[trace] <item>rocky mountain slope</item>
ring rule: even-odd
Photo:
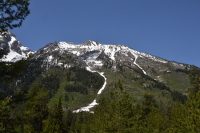
[[[140,52],[126,46],[117,44],[102,44],[98,42],[89,40],[81,44],[76,44],[69,42],[56,42],[48,44],[42,48],[35,52],[21,45],[20,43],[10,31],[5,37],[1,37],[1,48],[8,50],[8,54],[1,61],[17,61],[29,54],[33,54],[33,58],[29,59],[30,64],[28,69],[24,71],[24,76],[18,78],[16,82],[8,85],[0,86],[1,92],[6,92],[7,88],[20,88],[21,90],[25,90],[38,84],[37,86],[46,86],[47,89],[51,98],[48,105],[51,105],[57,101],[59,96],[63,98],[62,104],[69,108],[74,109],[78,109],[93,103],[95,99],[95,106],[101,97],[107,97],[111,92],[116,91],[115,84],[120,80],[122,81],[124,90],[128,92],[137,102],[141,102],[145,93],[153,95],[157,101],[179,101],[183,102],[186,100],[187,90],[190,86],[190,82],[187,74],[191,66],[186,64],[169,61],[146,53]],[[103,91],[100,93],[97,91],[103,87]],[[9,95],[13,95],[14,91],[9,91]],[[102,81],[106,79],[106,82]]]
[[[23,58],[28,58],[26,57],[30,54],[34,54],[36,52],[32,50],[31,50],[27,47],[22,46],[22,44],[16,39],[15,35],[8,30],[8,31],[5,36],[0,36],[0,49],[5,49],[7,53],[7,55],[4,55],[2,59],[0,60],[2,61],[15,62],[22,59]]]
[[[57,58],[51,53],[58,52],[55,56],[70,53],[82,60],[89,66],[93,69],[97,69],[108,68],[114,70],[116,70],[117,66],[121,64],[129,66],[138,69],[144,73],[144,74],[159,80],[159,78],[155,73],[170,72],[177,69],[188,70],[190,67],[190,65],[174,62],[168,61],[166,60],[152,55],[137,51],[126,46],[117,44],[109,44],[104,45],[94,41],[89,40],[82,44],[75,44],[67,42],[55,42],[47,45],[36,52],[35,57],[35,58],[39,57],[43,55],[47,55],[46,58],[50,64],[55,64],[55,60],[56,60],[58,65],[62,65],[66,66],[69,64],[67,64],[61,60],[57,60]]]
[[[76,44],[69,42],[57,42],[51,43],[47,45],[39,50],[34,54],[33,59],[37,59],[42,58],[43,62],[42,66],[48,68],[58,66],[64,69],[68,69],[75,66],[78,66],[82,68],[89,68],[91,71],[104,72],[104,74],[107,79],[107,84],[104,90],[101,95],[97,95],[97,100],[102,97],[108,96],[110,92],[115,91],[114,86],[116,82],[120,79],[123,81],[125,90],[132,94],[133,98],[134,98],[140,101],[145,93],[153,94],[158,100],[162,100],[166,101],[172,98],[172,99],[176,100],[185,99],[185,95],[187,95],[187,89],[190,85],[189,80],[187,73],[191,66],[186,64],[179,63],[166,60],[146,53],[140,52],[123,45],[115,44],[101,44],[97,42],[89,40],[81,44]]]

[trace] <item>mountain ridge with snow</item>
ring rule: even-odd
[[[88,71],[88,73],[96,74],[105,80],[101,87],[95,89],[100,89],[99,91],[93,90],[89,87],[87,88],[87,92],[90,98],[95,98],[91,101],[86,103],[81,104],[75,107],[73,104],[75,104],[72,97],[69,102],[76,113],[77,112],[86,110],[88,111],[96,105],[98,105],[99,97],[106,96],[110,92],[115,90],[111,87],[121,78],[126,84],[125,89],[135,98],[141,99],[143,94],[147,92],[152,94],[156,94],[158,100],[162,100],[162,96],[166,99],[173,96],[182,94],[187,95],[186,91],[189,85],[189,81],[187,73],[191,66],[186,64],[166,60],[162,58],[145,53],[137,51],[127,46],[118,44],[102,44],[96,41],[87,40],[87,41],[81,44],[77,44],[70,42],[58,42],[50,43],[37,51],[32,51],[28,48],[21,45],[21,44],[10,31],[6,36],[0,38],[1,47],[9,52],[0,61],[5,61],[14,62],[23,58],[26,58],[31,52],[32,56],[29,60],[30,66],[26,71],[23,78],[19,82],[24,81],[28,85],[23,88],[27,88],[40,76],[44,78],[46,77],[44,75],[52,72],[57,73],[56,69],[62,69],[63,73],[78,69],[77,71]],[[71,75],[71,80],[61,79],[66,82],[62,84],[66,84],[70,83],[75,85],[77,78]],[[79,95],[73,96],[77,99],[85,98],[85,93]],[[62,93],[69,93],[73,95],[71,91],[66,90]],[[177,86],[181,86],[180,88],[176,88]],[[174,82],[175,79],[176,85]]]
[[[81,44],[77,44],[70,42],[63,42],[65,41],[50,43],[45,46],[37,51],[30,50],[29,48],[25,47],[17,40],[15,36],[12,32],[8,31],[5,36],[0,36],[0,48],[7,50],[7,55],[4,55],[1,61],[15,62],[23,58],[27,58],[30,53],[36,58],[45,54],[46,54],[46,62],[51,65],[52,64],[62,65],[70,67],[71,65],[63,63],[65,62],[60,61],[50,53],[55,52],[60,55],[68,53],[72,54],[84,62],[85,62],[86,66],[90,66],[92,70],[93,69],[100,69],[106,66],[113,69],[116,69],[117,65],[122,63],[139,69],[146,75],[152,76],[152,73],[149,68],[155,69],[157,71],[170,71],[170,66],[180,69],[189,69],[191,65],[169,61],[159,57],[155,56],[142,52],[137,51],[127,46],[118,44],[102,44],[96,41],[88,40]]]
[[[75,55],[79,57],[88,65],[94,69],[95,67],[97,68],[101,68],[104,64],[105,66],[105,60],[106,60],[110,63],[111,63],[113,69],[115,69],[117,64],[120,62],[127,63],[131,66],[133,66],[139,68],[144,74],[148,74],[149,73],[145,71],[146,66],[145,62],[149,62],[149,63],[148,67],[152,67],[155,65],[152,65],[153,63],[158,64],[169,64],[178,68],[185,69],[189,67],[189,65],[184,64],[175,62],[171,62],[159,57],[154,56],[149,54],[137,51],[127,46],[118,44],[102,44],[96,41],[87,40],[87,41],[82,44],[75,44],[71,42],[56,42],[48,44],[42,48],[38,50],[35,54],[36,58],[42,55],[42,54],[49,53],[49,57],[47,58],[51,58],[51,61],[54,57],[51,54],[51,52],[55,52],[56,51],[60,54],[65,53],[67,52]],[[168,69],[167,68],[162,70],[163,71],[167,71]],[[104,58],[99,58],[102,57]]]
[[[12,32],[8,30],[4,36],[0,36],[0,48],[6,50],[7,54],[2,57],[4,58],[0,59],[1,61],[10,62],[15,62],[22,59],[23,58],[27,58],[30,54],[34,54],[36,51],[31,50],[27,47],[23,46],[16,38],[16,37]]]

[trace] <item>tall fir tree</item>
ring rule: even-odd
[[[10,119],[11,108],[10,106],[11,98],[5,98],[4,100],[0,100],[0,132],[3,133],[10,133],[14,132],[14,121],[11,117]]]
[[[60,96],[58,105],[55,105],[52,111],[49,115],[47,119],[47,120],[44,121],[44,124],[43,133],[64,133],[66,129],[65,129],[63,121],[63,113],[61,101],[61,97]]]
[[[38,88],[32,87],[30,90],[28,100],[26,103],[25,108],[24,114],[26,121],[25,125],[24,126],[24,130],[27,132],[42,132],[43,125],[43,121],[48,117],[48,110],[47,103],[49,98],[48,93],[45,89],[46,88]]]

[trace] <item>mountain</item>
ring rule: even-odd
[[[136,100],[137,103],[141,103],[146,93],[153,95],[156,100],[166,103],[170,101],[179,101],[183,103],[186,101],[188,93],[188,88],[191,86],[188,75],[191,65],[165,60],[165,59],[145,53],[137,51],[124,45],[116,44],[102,44],[98,42],[89,40],[81,44],[76,44],[69,42],[56,42],[48,44],[36,52],[29,49],[21,45],[17,40],[13,34],[10,31],[5,37],[1,37],[1,47],[6,49],[8,52],[7,58],[2,59],[2,61],[17,61],[31,53],[33,56],[28,61],[30,65],[23,73],[23,76],[20,77],[13,82],[8,84],[4,83],[0,84],[0,92],[4,93],[6,96],[15,94],[15,90],[25,90],[33,88],[41,88],[45,87],[47,89],[50,98],[48,102],[49,106],[52,106],[57,103],[60,97],[62,97],[62,103],[64,107],[75,110],[78,112],[82,110],[91,110],[91,108],[98,104],[98,99],[109,97],[110,93],[114,91],[120,91],[114,86],[117,82],[122,81],[123,89],[131,95],[132,99]]]
[[[85,105],[90,103],[92,104],[92,97],[98,101],[99,98],[108,96],[110,92],[115,91],[115,83],[117,83],[119,79],[123,82],[125,90],[131,94],[133,98],[140,102],[144,94],[147,93],[155,95],[155,99],[167,102],[171,99],[176,100],[180,100],[185,101],[187,93],[187,90],[190,86],[190,82],[187,74],[191,66],[187,64],[179,63],[171,61],[145,53],[137,51],[126,46],[117,44],[102,44],[98,42],[89,40],[81,44],[76,44],[69,42],[57,42],[51,43],[38,50],[33,56],[33,59],[36,60],[41,61],[41,66],[47,70],[57,67],[67,70],[73,69],[75,67],[86,69],[93,73],[99,73],[103,72],[105,74],[101,76],[107,79],[105,88],[100,95],[97,92],[89,94],[91,97],[89,98],[91,102],[86,102]],[[74,101],[72,99],[81,99],[85,96],[77,94],[72,97],[66,104],[73,106]],[[71,96],[71,92],[63,90],[62,93],[67,93]],[[77,107],[81,103],[77,101]],[[96,94],[96,99],[94,97]]]
[[[49,54],[45,57],[49,64],[55,64],[55,60],[57,61],[57,65],[62,65],[66,66],[69,64],[64,64],[66,63],[61,61],[63,60],[58,60],[54,55],[53,53],[57,52],[56,56],[58,55],[62,55],[68,53],[70,53],[76,56],[83,61],[89,66],[93,69],[97,69],[108,68],[113,70],[117,70],[117,66],[121,64],[126,65],[132,67],[141,71],[146,75],[156,78],[156,74],[152,71],[156,71],[156,73],[167,72],[169,72],[178,69],[186,70],[190,68],[190,65],[174,62],[168,61],[164,59],[148,54],[141,52],[135,50],[123,45],[115,44],[104,45],[94,41],[89,40],[82,44],[77,44],[66,42],[57,42],[51,43],[42,48],[35,53],[35,58],[39,57],[40,56]]]
[[[15,35],[8,30],[9,31],[7,31],[5,36],[0,36],[0,49],[5,49],[7,54],[6,56],[5,54],[1,60],[2,61],[15,62],[22,59],[23,58],[28,58],[26,57],[30,54],[34,54],[36,52],[32,50],[31,50],[27,47],[22,46],[22,44],[17,40]]]

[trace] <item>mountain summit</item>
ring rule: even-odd
[[[2,59],[0,60],[2,61],[15,62],[22,59],[22,58],[26,58],[29,54],[33,54],[36,52],[32,50],[31,50],[27,47],[22,46],[22,44],[16,39],[15,35],[8,30],[5,36],[0,36],[0,49],[5,49],[7,53],[7,55],[4,55]]]
[[[188,89],[190,85],[189,79],[187,74],[191,66],[186,64],[165,60],[165,59],[142,52],[137,51],[127,46],[118,44],[102,44],[96,41],[88,40],[81,44],[75,44],[71,42],[56,42],[48,44],[36,52],[32,51],[28,48],[21,45],[21,44],[10,31],[6,36],[0,38],[1,48],[5,48],[8,53],[1,61],[10,61],[14,62],[23,58],[26,58],[26,55],[32,53],[33,57],[28,60],[30,65],[24,72],[24,76],[21,77],[12,85],[24,89],[26,89],[35,84],[35,82],[42,86],[46,86],[51,98],[49,104],[53,104],[57,97],[63,97],[65,105],[77,112],[85,110],[89,110],[93,107],[98,104],[98,100],[102,97],[107,97],[111,91],[116,91],[115,84],[120,78],[124,85],[124,90],[131,94],[131,96],[139,102],[143,99],[144,94],[149,93],[147,94],[155,95],[155,100],[162,101],[179,100],[183,103],[185,101]],[[0,87],[0,91],[5,92],[9,89],[4,86]],[[8,93],[12,96],[12,91]],[[8,94],[4,95],[8,96]]]
[[[152,69],[159,72],[165,72],[177,69],[188,69],[189,65],[184,64],[175,62],[168,61],[164,59],[145,53],[137,51],[126,46],[117,44],[102,44],[98,42],[89,40],[88,40],[82,44],[76,44],[69,42],[57,42],[51,43],[42,48],[36,52],[35,57],[43,56],[41,55],[46,54],[45,59],[50,61],[48,62],[55,65],[55,59],[57,62],[57,64],[61,64],[65,66],[67,65],[61,60],[57,59],[58,53],[60,55],[68,53],[72,54],[83,61],[89,66],[93,69],[110,68],[114,70],[121,64],[129,66],[137,69],[141,71],[145,74],[151,76],[156,76],[152,74]],[[56,54],[52,54],[56,52],[57,54]]]
[[[131,96],[139,102],[143,99],[143,95],[147,93],[155,96],[156,100],[165,102],[171,99],[184,101],[187,94],[187,90],[190,85],[187,73],[191,66],[189,65],[171,61],[145,53],[137,51],[124,45],[116,44],[104,44],[94,41],[89,40],[81,44],[75,44],[71,42],[56,42],[48,44],[39,50],[34,54],[32,59],[34,63],[31,63],[32,65],[37,62],[37,68],[42,74],[47,73],[47,75],[43,77],[46,78],[53,72],[54,77],[58,72],[57,68],[62,71],[58,77],[65,77],[60,84],[60,93],[54,94],[66,98],[66,105],[70,105],[70,109],[75,109],[75,112],[89,110],[94,106],[98,104],[98,100],[102,97],[106,97],[110,92],[115,91],[115,82],[116,84],[120,78],[124,85],[124,90],[131,94]],[[88,85],[88,82],[93,80],[95,84],[98,83],[98,87],[94,87],[94,85]],[[90,72],[91,75],[98,75],[100,79],[96,80],[97,77],[88,77],[89,73],[86,72]],[[99,85],[100,81],[103,86]],[[51,101],[55,101],[53,97]],[[64,95],[67,95],[67,99]],[[82,86],[87,86],[86,88]]]

